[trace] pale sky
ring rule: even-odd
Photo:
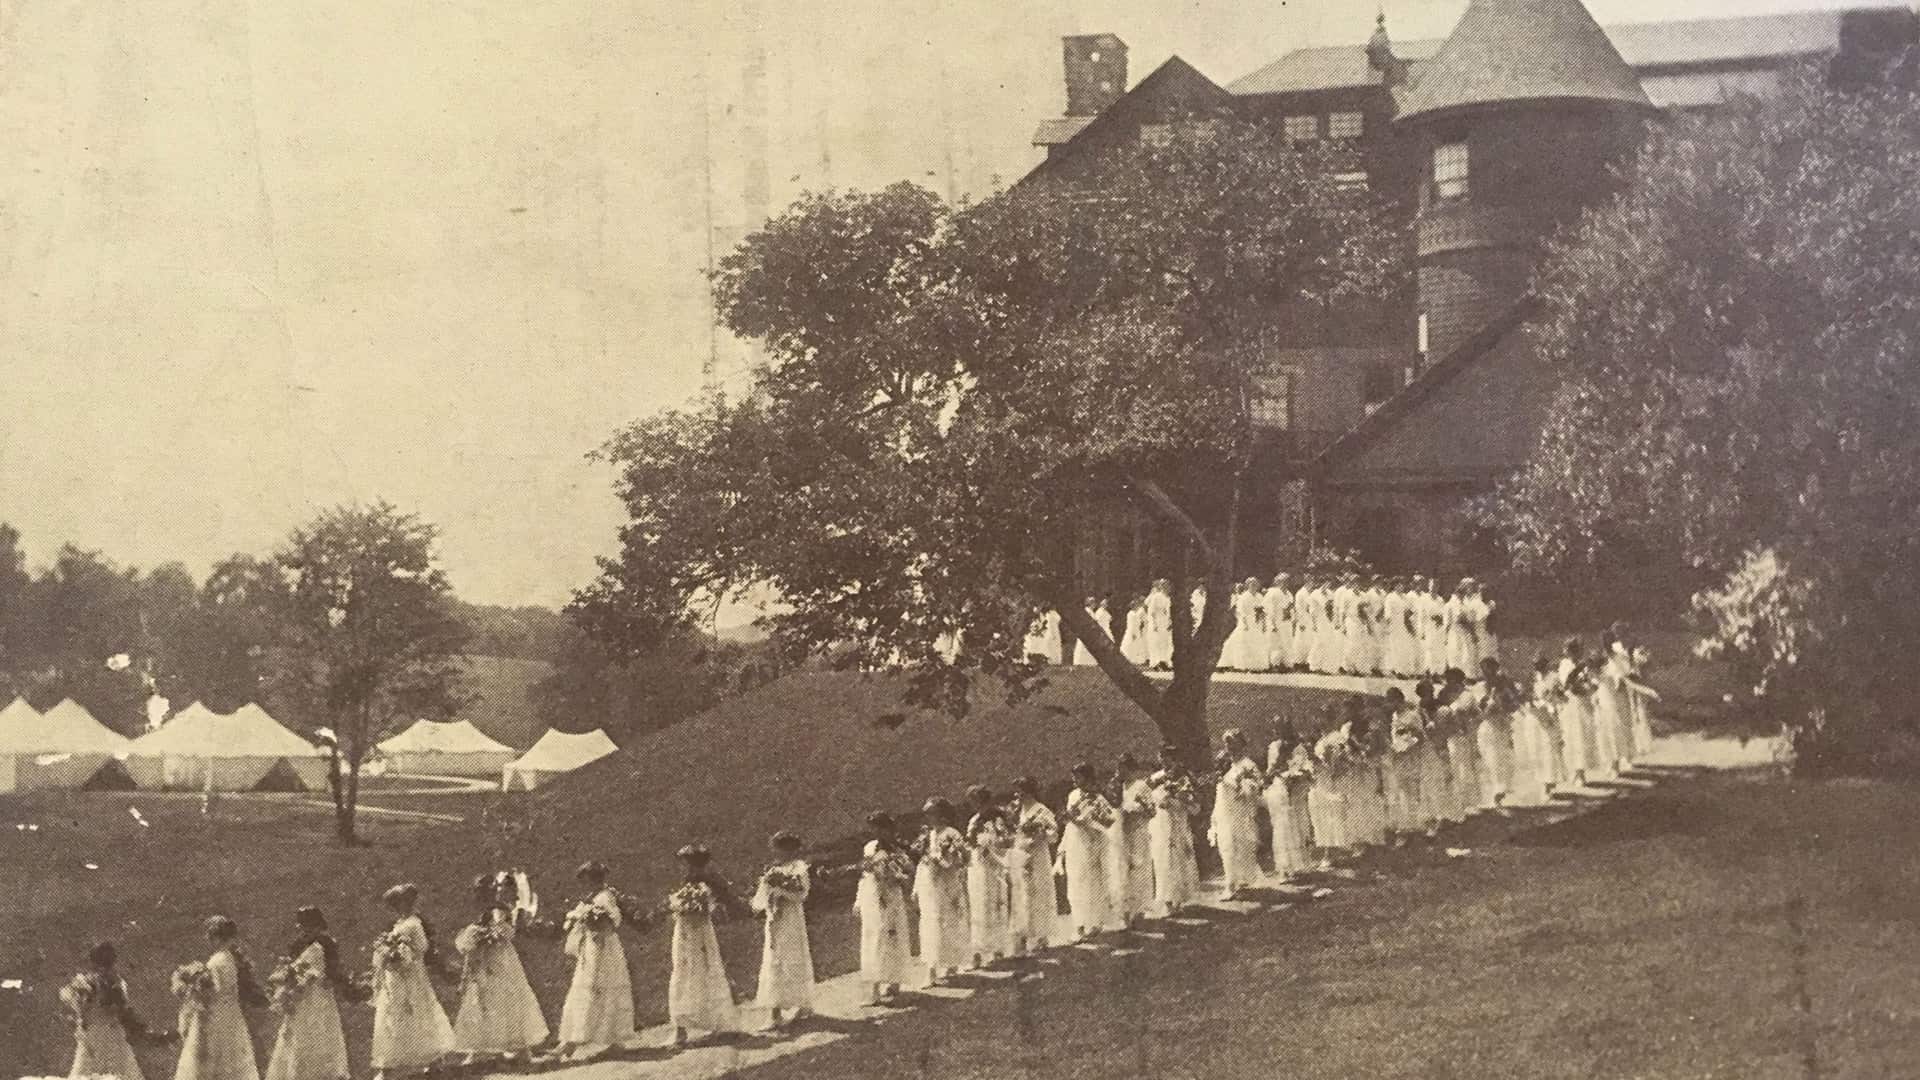
[[[472,601],[561,604],[615,545],[619,515],[609,470],[584,458],[622,423],[695,394],[709,349],[704,281],[708,202],[725,239],[803,190],[917,180],[944,192],[981,194],[1032,165],[1031,129],[1062,108],[1059,35],[1110,30],[1129,42],[1135,81],[1175,52],[1224,83],[1299,45],[1364,41],[1376,10],[1371,0],[995,0],[748,0],[612,4],[583,0],[136,0],[0,0],[0,518],[18,526],[36,563],[69,540],[143,567],[178,559],[198,573],[232,551],[264,552],[319,507],[382,496],[438,524],[455,587]],[[1590,0],[1602,23],[1820,6],[1812,0]],[[1465,0],[1387,0],[1388,28],[1402,39],[1445,34]],[[768,205],[742,196],[755,126],[766,128]],[[764,121],[756,125],[746,61],[765,46]]]

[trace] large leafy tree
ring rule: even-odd
[[[344,506],[327,511],[293,533],[275,558],[286,585],[279,623],[275,690],[311,723],[331,729],[336,767],[332,783],[338,839],[353,843],[361,765],[377,741],[396,727],[418,718],[449,718],[461,704],[462,651],[468,632],[455,607],[448,578],[438,564],[435,527],[382,501],[370,506]]]
[[[1089,168],[1056,171],[974,206],[951,208],[917,187],[809,196],[742,243],[715,275],[716,306],[732,330],[765,343],[770,357],[747,394],[649,418],[619,432],[607,447],[629,515],[620,554],[574,602],[576,619],[600,641],[635,650],[689,624],[696,607],[747,588],[772,587],[784,603],[770,627],[787,653],[832,652],[851,663],[911,670],[915,700],[961,708],[976,676],[1000,678],[1018,693],[1036,672],[1022,655],[1025,630],[1036,607],[1055,608],[1117,686],[1189,755],[1204,754],[1207,684],[1233,620],[1227,599],[1262,441],[1252,413],[1267,374],[1257,351],[1235,347],[1256,331],[1304,340],[1342,302],[1376,299],[1404,286],[1403,210],[1340,178],[1354,167],[1337,149],[1295,150],[1263,130],[1218,119],[1161,144],[1117,147]],[[1126,508],[1149,517],[1180,555],[1165,566],[1175,585],[1173,678],[1163,684],[1138,672],[1084,612],[1070,553],[1081,529]],[[1196,626],[1183,602],[1195,582],[1213,598]],[[950,661],[939,639],[955,631],[966,646]]]
[[[1630,172],[1626,193],[1555,245],[1537,287],[1546,305],[1544,348],[1566,375],[1531,464],[1483,507],[1522,565],[1554,572],[1610,561],[1691,567],[1727,581],[1696,601],[1707,617],[1708,647],[1741,661],[1765,706],[1800,733],[1807,763],[1854,767],[1915,724],[1909,673],[1920,635],[1920,281],[1920,109],[1909,71],[1844,92],[1811,71],[1774,99],[1745,101],[1658,133]]]

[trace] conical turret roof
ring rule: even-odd
[[[1399,120],[1477,105],[1536,100],[1588,100],[1652,107],[1637,76],[1580,0],[1473,0],[1435,58],[1423,65],[1400,110]]]

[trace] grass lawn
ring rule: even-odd
[[[206,915],[222,911],[242,922],[249,951],[264,970],[290,937],[291,912],[305,902],[322,905],[356,965],[385,921],[374,899],[390,883],[416,881],[443,946],[469,917],[468,884],[478,872],[513,865],[526,867],[549,905],[565,903],[578,862],[596,856],[613,866],[615,884],[647,898],[665,894],[678,872],[670,853],[692,838],[715,847],[719,869],[745,886],[764,862],[764,837],[785,825],[821,842],[844,841],[871,809],[914,810],[932,793],[956,795],[977,779],[1001,786],[1026,771],[1058,781],[1081,756],[1109,765],[1122,749],[1148,753],[1156,743],[1151,727],[1096,671],[1063,671],[1040,699],[1016,709],[983,704],[965,719],[902,713],[892,681],[813,672],[784,679],[661,732],[534,795],[368,795],[368,804],[467,816],[461,825],[370,815],[361,820],[369,846],[343,850],[330,841],[330,811],[287,796],[228,796],[203,820],[197,798],[130,793],[58,793],[0,798],[0,880],[13,885],[8,929],[0,938],[0,979],[23,979],[22,991],[0,989],[0,1077],[65,1071],[71,1047],[55,994],[93,939],[109,936],[120,945],[136,1006],[150,1023],[165,1024],[173,1015],[165,981],[174,965],[205,954],[198,927]],[[1213,722],[1266,736],[1279,718],[1308,722],[1328,693],[1221,685],[1213,695]],[[848,970],[856,959],[849,897],[823,889],[813,914],[816,953],[823,976]],[[641,1018],[651,1023],[664,1013],[668,936],[655,934],[627,939]],[[556,1021],[568,973],[558,943],[528,941],[522,951],[538,995]],[[758,928],[745,923],[723,927],[722,943],[738,988],[750,991],[757,964]],[[351,1061],[364,1067],[370,1009],[347,1009]],[[164,1051],[142,1057],[149,1077],[171,1076],[172,1062]],[[262,1056],[271,1045],[272,1016],[253,1017]],[[137,807],[150,825],[137,824],[127,807]]]
[[[1795,782],[1754,773],[1683,780],[1569,821],[1505,837],[1472,839],[1473,857],[1391,854],[1381,878],[1318,903],[1226,921],[1121,959],[1073,954],[1047,977],[902,1015],[840,1043],[752,1070],[752,1080],[893,1076],[948,1078],[1326,1077],[1539,1078],[1568,1077],[1912,1077],[1920,1070],[1920,857],[1906,841],[1906,824],[1920,818],[1920,784]]]

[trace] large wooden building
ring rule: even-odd
[[[1306,339],[1248,341],[1279,375],[1259,419],[1277,434],[1273,490],[1242,543],[1243,573],[1269,574],[1302,532],[1333,546],[1354,548],[1381,567],[1448,575],[1481,569],[1493,553],[1468,533],[1459,507],[1525,462],[1554,389],[1554,376],[1532,349],[1530,279],[1544,238],[1613,191],[1613,165],[1632,152],[1649,121],[1674,112],[1713,108],[1735,94],[1768,94],[1792,64],[1824,61],[1835,73],[1876,71],[1920,38],[1920,18],[1903,6],[1601,27],[1578,0],[1474,0],[1444,40],[1393,42],[1382,17],[1364,43],[1296,50],[1223,87],[1175,57],[1129,88],[1126,45],[1110,33],[1064,39],[1068,115],[1043,123],[1033,138],[1048,154],[1031,179],[1075,165],[1122,141],[1159,139],[1171,126],[1223,112],[1276,127],[1293,141],[1346,140],[1362,151],[1365,172],[1353,178],[1418,202],[1410,237],[1418,267],[1415,297],[1388,309],[1344,312],[1341,325]],[[1172,559],[1144,522],[1115,522],[1083,536],[1077,561],[1090,592],[1137,592]]]

